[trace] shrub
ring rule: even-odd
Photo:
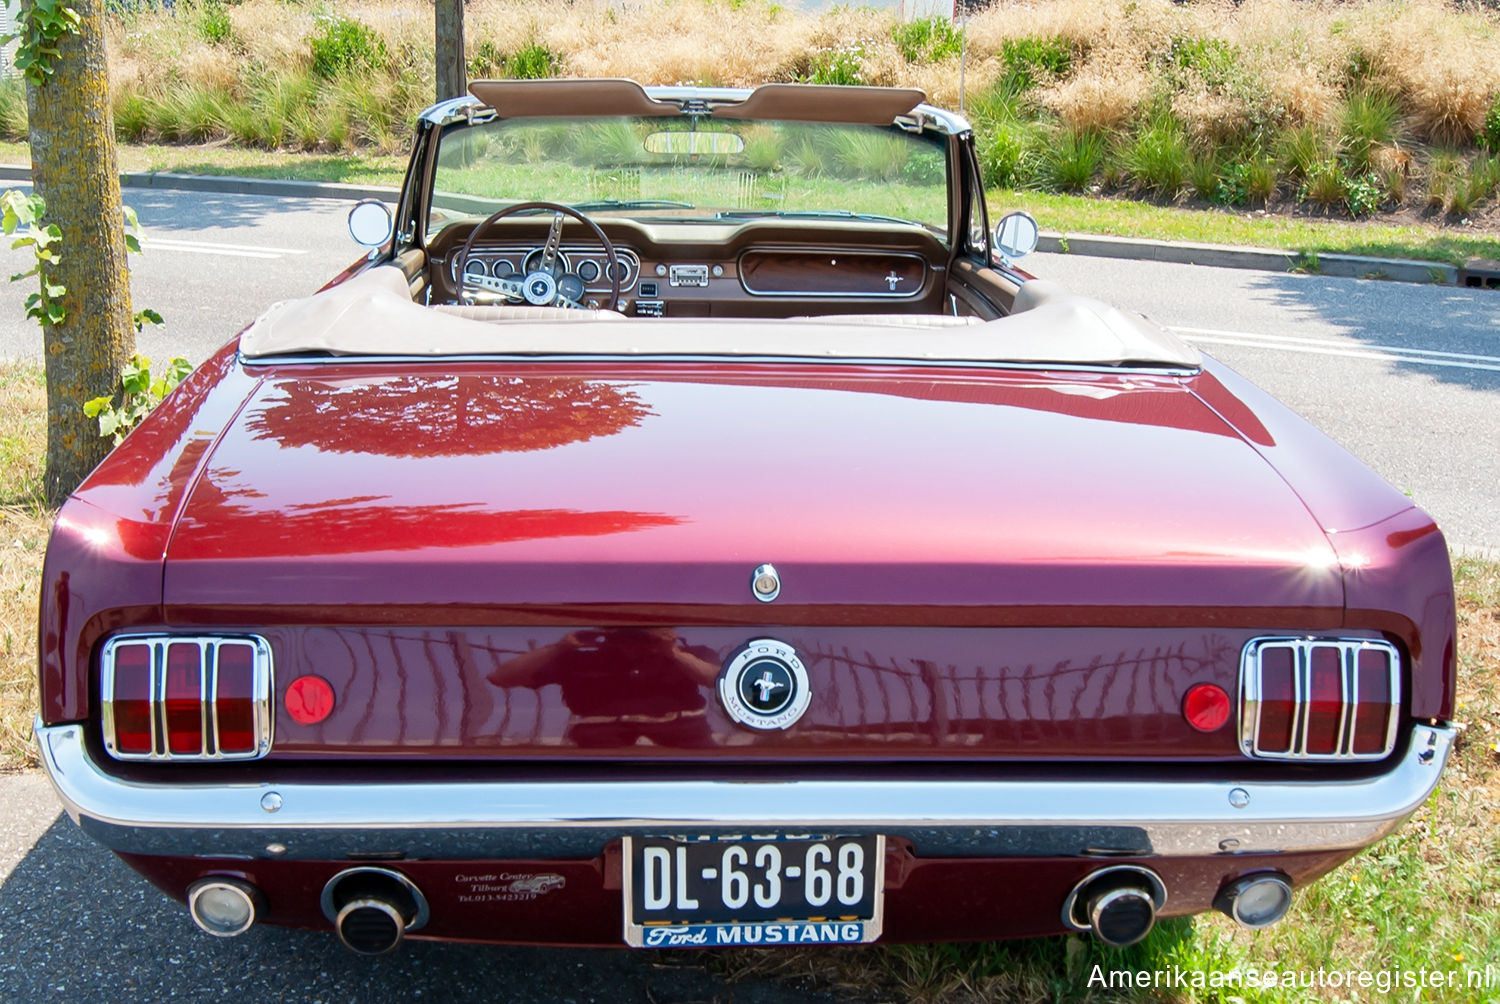
[[[1046,180],[1051,187],[1065,191],[1078,191],[1087,187],[1100,167],[1105,151],[1105,143],[1102,135],[1094,130],[1070,130],[1062,131],[1055,139],[1044,158],[1043,169]]]
[[[1339,163],[1333,159],[1326,159],[1314,164],[1306,174],[1301,197],[1326,209],[1346,203],[1347,179]]]
[[[863,65],[864,51],[862,46],[856,44],[839,48],[823,50],[813,56],[809,63],[809,71],[803,80],[814,84],[857,85],[863,84]]]
[[[1427,205],[1431,208],[1448,211],[1452,203],[1452,196],[1464,182],[1464,167],[1462,159],[1453,151],[1437,151],[1428,163],[1427,178]]]
[[[221,0],[207,0],[200,6],[196,27],[199,37],[211,45],[217,45],[227,43],[232,40],[233,34],[232,25],[227,11]]]
[[[1245,164],[1244,179],[1244,190],[1248,200],[1254,202],[1266,203],[1276,196],[1279,178],[1275,161],[1268,157],[1258,157]]]
[[[1069,72],[1072,62],[1072,51],[1067,41],[1059,37],[1044,38],[1026,37],[1006,40],[1002,44],[1001,55],[1005,68],[1002,80],[1007,90],[1014,94],[1023,93],[1036,85],[1044,76],[1063,77]]]
[[[558,55],[543,45],[534,41],[503,60],[506,75],[514,79],[542,79],[556,76],[560,68],[561,61]]]
[[[1195,196],[1206,201],[1213,201],[1219,198],[1221,180],[1224,169],[1224,161],[1216,151],[1208,151],[1191,156],[1186,166],[1186,181]]]
[[[1170,113],[1158,112],[1150,117],[1132,140],[1128,141],[1123,153],[1123,167],[1140,187],[1166,198],[1176,198],[1187,180],[1190,153],[1186,136],[1180,123]]]
[[[501,71],[505,63],[505,56],[500,51],[496,43],[491,40],[485,40],[479,43],[475,55],[468,60],[467,69],[469,77],[475,79],[482,79],[494,76]]]
[[[1500,182],[1500,158],[1488,155],[1480,155],[1470,164],[1460,177],[1455,176],[1449,185],[1445,209],[1450,213],[1461,216],[1467,216],[1482,202],[1492,196]]]
[[[1039,167],[1039,126],[1013,118],[997,122],[986,132],[977,149],[984,183],[988,186],[1015,188],[1027,187],[1035,182]]]
[[[1351,215],[1358,216],[1368,215],[1378,210],[1383,202],[1384,194],[1377,176],[1369,172],[1345,179],[1345,203]]]
[[[835,163],[842,176],[886,181],[892,181],[901,177],[910,155],[911,144],[900,138],[876,131],[857,130],[834,134]]]
[[[1275,150],[1282,167],[1294,178],[1305,180],[1319,164],[1332,158],[1335,153],[1335,147],[1326,133],[1312,122],[1292,127],[1282,132],[1275,142]]]
[[[781,130],[770,127],[759,126],[746,129],[743,135],[746,166],[753,170],[765,172],[779,170],[786,143],[786,136]]]
[[[1340,140],[1350,172],[1361,174],[1369,171],[1372,164],[1372,153],[1378,147],[1390,144],[1396,140],[1401,116],[1400,106],[1392,97],[1378,91],[1362,90],[1350,95],[1342,109],[1340,127]]]
[[[1167,55],[1168,62],[1178,70],[1196,74],[1209,88],[1222,90],[1229,87],[1239,75],[1238,52],[1234,46],[1220,39],[1174,37],[1171,42]]]
[[[1478,137],[1479,144],[1493,153],[1500,153],[1500,93],[1496,93],[1486,115],[1483,128]]]
[[[356,20],[340,17],[319,17],[320,28],[309,38],[313,71],[322,79],[331,80],[350,72],[372,71],[384,68],[389,63],[389,54],[382,38],[371,28]]]
[[[25,86],[20,77],[0,78],[0,137],[10,140],[25,141],[28,137],[28,110]]]
[[[907,61],[914,64],[930,64],[960,53],[963,43],[962,30],[955,28],[950,18],[934,16],[905,23],[898,23],[892,26],[892,39]]]
[[[1213,200],[1228,205],[1244,205],[1250,203],[1267,203],[1276,193],[1278,177],[1274,161],[1264,156],[1254,156],[1249,159],[1234,161],[1221,175]]]

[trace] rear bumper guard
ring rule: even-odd
[[[1448,758],[1456,732],[1447,726],[1416,725],[1409,746],[1389,772],[1365,779],[1325,781],[954,780],[620,781],[490,781],[342,783],[145,783],[113,777],[91,759],[81,724],[42,726],[35,729],[44,765],[70,816],[91,836],[118,852],[175,856],[325,859],[372,855],[421,858],[590,858],[624,834],[773,832],[838,833],[876,832],[911,839],[918,853],[933,856],[1187,857],[1236,853],[1352,850],[1383,838],[1429,797]]]

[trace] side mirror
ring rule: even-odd
[[[385,244],[391,237],[393,230],[393,218],[388,206],[377,200],[363,200],[355,205],[350,211],[348,217],[348,226],[352,237],[360,245],[371,248],[376,248]]]
[[[1006,259],[1015,259],[1030,254],[1037,248],[1039,241],[1039,227],[1035,220],[1028,212],[1016,211],[1003,216],[994,229],[994,244]]]

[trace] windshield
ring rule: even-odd
[[[941,140],[889,127],[796,122],[643,118],[515,119],[449,127],[441,136],[428,225],[430,234],[457,220],[485,216],[511,204],[532,201],[554,201],[594,215],[617,215],[684,222],[709,222],[769,216],[835,218],[876,223],[911,222],[945,238],[948,212],[946,151]]]

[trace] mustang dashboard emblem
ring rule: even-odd
[[[718,682],[720,701],[734,720],[749,727],[764,730],[788,729],[802,717],[810,702],[811,692],[806,669],[792,647],[774,639],[758,639],[750,642],[726,664]]]

